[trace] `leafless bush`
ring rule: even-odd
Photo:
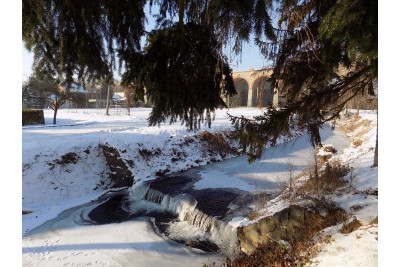
[[[229,133],[227,132],[221,132],[211,133],[207,131],[202,131],[196,135],[201,141],[206,142],[208,143],[209,149],[209,150],[219,152],[223,158],[224,157],[228,154],[238,154],[238,150],[231,146],[231,145],[228,140],[229,140]]]
[[[252,196],[253,196],[253,198],[254,210],[246,216],[248,219],[252,220],[257,218],[261,216],[262,214],[262,210],[264,213],[267,208],[268,204],[268,196],[267,192],[263,191],[259,192],[254,192]]]
[[[301,191],[306,194],[318,195],[321,196],[331,194],[336,191],[336,190],[345,186],[346,182],[344,178],[349,172],[351,170],[349,166],[343,165],[337,160],[328,162],[321,168],[319,161],[315,158],[313,164],[310,165],[308,169],[309,176],[307,181],[302,185]]]
[[[354,139],[352,143],[352,146],[356,148],[362,145],[363,141],[360,139]]]
[[[336,190],[342,188],[346,185],[344,178],[349,172],[350,168],[342,164],[338,161],[331,161],[322,165],[315,156],[313,162],[309,166],[301,175],[308,178],[304,183],[299,180],[300,176],[294,176],[294,164],[288,161],[288,176],[283,179],[282,186],[285,196],[303,202],[307,209],[316,214],[324,213],[324,216],[317,216],[306,223],[296,228],[296,235],[289,235],[285,242],[277,242],[273,241],[260,245],[252,254],[241,253],[235,257],[225,259],[224,266],[234,267],[255,266],[304,266],[312,257],[318,253],[321,243],[327,240],[318,236],[318,232],[326,227],[347,221],[348,215],[344,210],[337,206],[331,197]],[[346,224],[344,231],[353,230],[351,229],[358,227],[357,222]],[[248,215],[248,219],[257,218],[259,215],[256,210]]]
[[[362,226],[362,224],[359,220],[355,219],[354,219],[350,222],[344,223],[340,231],[343,234],[348,234],[356,230],[360,227]]]
[[[161,154],[161,150],[160,148],[152,149],[142,148],[138,150],[140,155],[141,155],[143,159],[147,161],[148,160],[155,156],[157,156]]]

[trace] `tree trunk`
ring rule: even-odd
[[[110,99],[110,87],[108,83],[107,86],[107,93],[106,108],[106,115],[109,115],[109,110],[110,102],[109,97]]]
[[[377,126],[376,141],[376,145],[374,153],[374,161],[372,167],[378,167],[378,115],[377,118]]]
[[[130,115],[130,103],[131,105],[130,100],[130,87],[126,86],[128,87],[125,87],[124,94],[126,99],[125,102],[127,110],[127,114]]]
[[[310,135],[310,141],[313,147],[315,148],[322,147],[321,136],[320,137],[319,126],[316,124],[310,124],[308,127],[308,131]]]
[[[183,23],[184,16],[184,12],[185,4],[184,0],[179,0],[179,4],[178,9],[179,7],[178,14],[179,20],[178,22],[182,30],[183,30],[184,21]]]
[[[58,108],[56,104],[54,107],[53,125],[56,125],[56,120]]]

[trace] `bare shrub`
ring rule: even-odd
[[[290,196],[290,195],[293,191],[295,187],[295,183],[297,179],[304,175],[304,171],[299,175],[295,175],[295,166],[293,162],[289,160],[287,162],[287,172],[282,177],[278,178],[280,188],[284,196]]]
[[[378,216],[376,216],[375,219],[374,219],[369,223],[372,224],[378,224]]]
[[[338,152],[337,151],[334,146],[330,145],[326,145],[322,147],[322,150],[326,152],[334,153]]]
[[[320,244],[327,239],[320,238],[318,234],[321,229],[347,221],[348,216],[346,211],[336,205],[331,196],[338,189],[343,188],[346,184],[344,178],[349,172],[350,168],[341,164],[339,161],[328,162],[322,166],[315,155],[314,160],[307,170],[301,174],[308,177],[307,181],[300,183],[296,180],[300,177],[294,175],[294,166],[289,161],[288,166],[289,173],[283,184],[284,194],[291,199],[303,202],[306,208],[315,214],[324,214],[324,216],[316,216],[301,225],[296,227],[292,234],[288,231],[284,241],[271,241],[259,245],[252,254],[248,254],[242,252],[233,258],[225,258],[224,266],[234,267],[255,266],[304,266],[319,252]],[[352,222],[344,225],[344,231],[358,227],[356,222]],[[256,218],[260,215],[256,210],[247,216],[250,219]]]
[[[229,137],[229,133],[227,132],[221,132],[211,133],[207,131],[202,131],[195,136],[204,142],[207,142],[210,150],[215,151],[221,154],[222,157],[225,157],[227,153],[228,154],[238,154],[238,150],[233,147],[232,147],[228,141]]]
[[[261,211],[265,211],[268,205],[268,196],[267,192],[263,191],[265,192],[256,192],[252,194],[254,207],[254,210],[251,212],[246,216],[248,219],[253,220],[261,216],[264,213]]]
[[[362,226],[361,222],[359,220],[355,219],[351,220],[353,221],[343,224],[342,228],[340,230],[341,233],[344,234],[348,234],[356,230]]]
[[[231,267],[263,266],[274,266],[278,267],[289,266],[300,266],[305,264],[310,259],[310,254],[306,252],[309,245],[302,242],[290,242],[288,246],[287,243],[279,242],[268,242],[258,247],[252,254],[248,255],[242,252],[238,256],[233,259],[226,258],[224,266]]]
[[[360,139],[355,139],[352,141],[352,145],[355,149],[356,148],[362,145],[363,141]]]
[[[355,188],[355,184],[358,182],[359,178],[353,173],[353,167],[350,167],[349,170],[350,173],[348,183],[348,187],[350,191],[356,192],[358,190]]]
[[[349,166],[342,165],[339,161],[335,161],[327,162],[323,168],[319,167],[319,163],[316,159],[313,164],[308,168],[309,175],[309,179],[302,185],[301,191],[306,194],[314,194],[321,195],[330,194],[340,188],[344,187],[346,183],[344,177],[348,174],[350,170]]]
[[[357,212],[361,210],[365,205],[354,205],[350,207],[350,210],[353,212]]]
[[[138,150],[138,151],[142,158],[147,161],[148,160],[155,156],[159,156],[161,154],[161,150],[160,148],[152,149],[142,148]]]
[[[77,154],[73,152],[69,152],[69,153],[64,154],[61,158],[54,161],[54,162],[58,164],[63,165],[71,163],[76,164],[79,158],[80,158]]]

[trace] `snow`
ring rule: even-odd
[[[203,188],[226,187],[233,187],[248,191],[256,191],[265,190],[270,193],[276,193],[281,190],[280,184],[287,174],[290,167],[294,176],[299,174],[308,164],[313,159],[314,153],[309,143],[307,134],[297,138],[287,143],[266,150],[260,159],[251,164],[247,164],[247,157],[243,156],[230,159],[203,167],[201,174],[202,180],[196,183],[195,187],[199,189]],[[332,144],[340,151],[350,144],[348,138],[343,134],[339,132],[333,133],[328,125],[321,130],[321,137],[324,142],[328,142]]]
[[[349,234],[342,234],[339,232],[334,232],[329,240],[328,245],[323,246],[318,256],[313,259],[313,263],[308,266],[363,266],[378,266],[378,252],[377,248],[378,234],[378,228],[376,224],[371,225],[363,226]],[[327,232],[328,230],[323,231]]]
[[[104,110],[73,110],[61,109],[58,113],[58,127],[52,127],[51,123],[52,115],[52,110],[45,110],[45,116],[46,126],[25,126],[22,131],[23,143],[22,161],[23,165],[23,209],[35,211],[33,213],[23,216],[23,233],[38,226],[66,209],[89,201],[104,191],[100,189],[94,190],[99,184],[99,176],[105,176],[106,166],[104,158],[100,156],[98,145],[107,143],[121,150],[126,150],[125,157],[135,159],[135,165],[132,171],[136,181],[142,181],[154,178],[157,170],[169,168],[172,173],[200,165],[196,160],[205,165],[203,156],[193,153],[198,149],[194,147],[186,148],[187,157],[183,160],[172,164],[171,160],[172,154],[162,157],[154,157],[146,162],[138,158],[138,149],[145,149],[153,150],[156,148],[171,153],[174,149],[178,150],[185,137],[191,137],[196,133],[189,133],[184,126],[178,123],[173,125],[165,124],[159,127],[148,127],[147,119],[151,110],[147,108],[132,109],[130,116],[123,114],[115,114],[111,112],[111,116],[104,115]],[[75,152],[80,158],[77,164],[69,164],[50,170],[49,164],[68,152]],[[230,125],[225,111],[218,110],[211,129],[203,128],[210,131],[217,131]],[[250,109],[243,112],[249,114],[262,114],[259,109]],[[230,112],[234,114],[240,114],[240,110],[231,109]],[[89,148],[90,154],[84,153]]]
[[[232,184],[236,188],[247,191],[252,191],[256,189],[256,187],[252,185],[247,183],[239,178],[230,176],[223,172],[212,170],[210,171],[204,171],[200,172],[200,174],[202,179],[198,182],[194,184],[194,188],[198,190],[208,188],[229,188],[233,187]]]
[[[212,156],[205,154],[201,142],[181,124],[163,124],[158,127],[147,127],[147,119],[151,110],[147,108],[131,109],[131,116],[126,115],[124,110],[111,110],[111,116],[104,115],[104,110],[91,110],[61,109],[58,113],[57,126],[51,126],[52,110],[45,110],[46,126],[22,126],[22,208],[33,212],[22,217],[22,257],[24,266],[58,266],[67,265],[124,266],[156,266],[200,266],[209,259],[215,262],[217,256],[198,252],[177,244],[155,233],[149,220],[142,219],[113,224],[84,226],[75,224],[67,217],[53,219],[66,210],[71,213],[80,211],[80,205],[90,202],[106,192],[107,168],[98,144],[108,144],[117,148],[124,159],[133,159],[134,165],[131,169],[137,183],[134,188],[156,177],[157,170],[172,173],[198,166],[201,179],[195,184],[195,189],[227,187],[233,187],[252,192],[266,191],[270,193],[280,193],[282,181],[290,169],[294,175],[299,174],[315,155],[308,142],[308,136],[301,136],[285,144],[266,150],[261,159],[249,165],[246,157],[238,157],[207,165],[212,161]],[[333,145],[338,151],[331,160],[339,159],[353,168],[352,175],[346,178],[354,180],[353,188],[335,198],[336,203],[364,224],[361,228],[347,235],[338,233],[336,228],[328,229],[331,242],[321,245],[321,251],[313,260],[312,266],[377,266],[377,226],[370,222],[377,216],[378,196],[364,193],[378,189],[378,168],[372,168],[376,131],[376,111],[362,111],[360,120],[367,121],[346,135],[337,130],[332,132],[328,125],[321,130],[323,143]],[[217,110],[211,129],[202,128],[211,132],[222,131],[231,127],[226,110]],[[201,236],[201,232],[183,222],[171,226],[172,233],[178,237],[188,235]],[[239,108],[227,110],[231,115],[258,116],[263,112],[256,108]],[[277,198],[269,201],[265,215],[278,211],[288,205]],[[77,163],[55,164],[65,153],[75,152],[78,157]],[[235,228],[252,222],[246,218],[239,216],[231,220],[230,225]],[[139,150],[160,151],[160,155],[152,155],[145,159],[140,155]],[[343,118],[338,124],[356,123],[350,118]],[[27,233],[45,222],[40,231]],[[349,142],[361,139],[361,145],[355,146]],[[186,146],[182,146],[188,139],[193,140]]]
[[[172,244],[156,234],[148,220],[137,220],[114,224],[82,226],[77,227],[71,224],[67,218],[66,220],[57,223],[66,224],[61,227],[57,227],[55,231],[51,231],[35,234],[25,239],[22,251],[23,255],[23,266],[64,266],[68,265],[83,266],[89,265],[98,266],[160,266],[160,262],[165,266],[176,266],[177,262],[183,266],[199,266],[213,257],[212,255],[195,253],[188,248]],[[107,239],[103,238],[106,232]]]
[[[346,179],[354,179],[353,188],[346,193],[337,196],[334,200],[339,206],[343,208],[351,215],[352,219],[357,219],[364,225],[355,231],[349,234],[342,234],[336,231],[332,231],[332,236],[329,243],[322,245],[321,251],[313,260],[311,266],[378,266],[378,225],[372,222],[378,215],[378,196],[367,194],[364,192],[374,190],[378,191],[378,167],[372,168],[373,162],[376,137],[377,117],[376,111],[361,111],[359,120],[352,118],[343,120],[340,124],[346,126],[365,120],[365,124],[348,133],[348,136],[354,140],[355,138],[363,140],[361,145],[357,147],[353,145],[347,148],[340,154],[332,158],[338,158],[345,164],[349,164],[354,170]],[[360,207],[360,210],[353,208]]]

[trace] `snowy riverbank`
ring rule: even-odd
[[[211,158],[205,159],[198,148],[201,144],[195,142],[187,146],[184,157],[177,158],[173,151],[188,138],[193,137],[194,133],[190,133],[180,124],[147,127],[147,119],[150,109],[133,109],[130,117],[121,113],[107,117],[96,110],[62,110],[59,114],[59,127],[24,127],[22,132],[23,136],[23,209],[33,212],[23,216],[23,234],[54,217],[69,208],[88,202],[105,192],[100,182],[106,173],[104,160],[98,149],[99,143],[107,143],[124,152],[124,157],[135,159],[140,149],[168,151],[164,156],[146,160],[134,160],[135,167],[131,169],[139,184],[155,177],[155,172],[168,169],[171,173],[202,165],[201,179],[196,188],[233,186],[250,191],[269,190],[279,190],[279,182],[287,171],[288,162],[295,166],[298,172],[307,165],[311,155],[306,135],[293,140],[289,146],[280,146],[267,150],[262,159],[249,166],[245,157],[230,159],[220,163],[204,166]],[[162,262],[167,266],[198,266],[210,256],[194,254],[184,247],[175,245],[155,234],[146,221],[131,221],[118,224],[84,227],[56,227],[51,230],[38,236],[23,239],[23,266],[56,266],[66,264],[74,265],[91,264],[107,266],[127,266],[137,259],[136,266],[157,266]],[[347,236],[340,234],[331,228],[332,242],[322,247],[321,252],[313,262],[319,266],[335,266],[339,261],[348,266],[353,266],[360,261],[348,256],[355,252],[365,254],[364,266],[377,266],[377,254],[377,226],[368,224],[377,216],[377,195],[349,194],[340,195],[336,200],[340,206],[350,212],[363,223],[364,227]],[[353,167],[353,173],[358,178],[354,189],[361,192],[378,189],[377,168],[371,169],[376,130],[376,112],[363,112],[360,119],[368,121],[348,132],[348,136],[357,146],[348,146],[348,142],[339,131],[322,130],[323,142],[335,145],[340,151],[336,157]],[[225,110],[218,110],[211,129],[203,128],[208,131],[219,131],[229,128],[230,124]],[[79,155],[79,160],[74,164],[66,164],[52,168],[52,162],[70,151]],[[262,114],[260,109],[230,109],[229,114],[250,116]],[[285,204],[272,202],[269,211],[277,210]],[[245,218],[235,220],[235,224],[246,224]],[[357,246],[358,235],[361,242],[369,245]],[[46,119],[51,118],[51,111],[45,111]],[[358,123],[343,119],[342,124]],[[179,261],[174,261],[174,254],[179,255]],[[361,209],[353,209],[358,205],[362,205]],[[62,223],[69,224],[67,219]]]

